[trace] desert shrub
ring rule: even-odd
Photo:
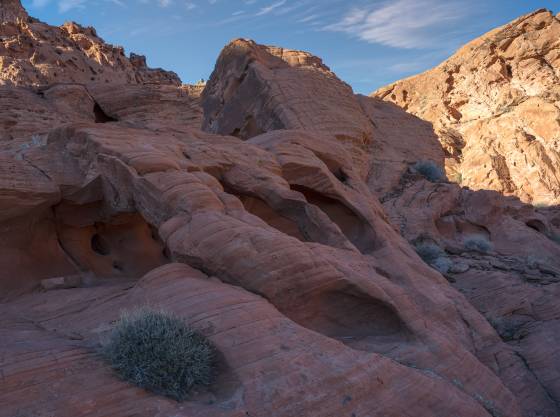
[[[414,164],[413,168],[415,172],[421,175],[429,181],[432,182],[439,182],[445,179],[445,175],[442,169],[434,162],[429,160],[427,161],[419,161]]]
[[[486,253],[492,250],[492,245],[490,241],[485,237],[481,235],[474,235],[469,237],[464,240],[464,244],[465,248],[471,251],[476,251],[482,253]]]
[[[551,240],[556,243],[560,244],[560,234],[555,232],[552,232],[549,236],[550,240]]]
[[[518,332],[520,325],[516,323],[511,319],[506,317],[498,317],[494,318],[490,318],[489,322],[504,341],[510,341],[515,340],[517,332]]]
[[[168,313],[146,309],[142,309],[124,313],[116,325],[102,351],[105,358],[122,378],[144,389],[182,401],[194,387],[210,385],[213,376],[215,351],[209,341],[185,325],[182,320]]]
[[[453,262],[447,257],[439,257],[434,260],[431,264],[432,267],[437,270],[442,274],[446,274],[450,271],[453,266]]]
[[[427,263],[431,265],[435,260],[443,256],[444,256],[444,252],[437,244],[430,242],[419,242],[415,244],[415,249],[419,256]]]
[[[419,241],[414,244],[415,249],[418,254],[422,259],[422,260],[433,268],[437,270],[442,274],[446,274],[450,271],[453,266],[453,261],[448,258],[444,250],[434,243],[429,241]]]

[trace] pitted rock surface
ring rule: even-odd
[[[71,23],[59,28],[19,18],[1,26],[51,40],[76,59],[77,70],[62,59],[37,61],[2,50],[0,56],[15,64],[2,73],[0,135],[0,416],[174,416],[181,417],[402,416],[509,417],[560,416],[558,365],[560,246],[554,239],[560,228],[560,213],[554,208],[538,209],[494,191],[469,191],[449,182],[431,183],[411,172],[410,166],[420,158],[443,164],[446,155],[429,123],[381,99],[358,96],[317,58],[307,53],[237,40],[225,47],[206,89],[181,85],[167,72],[147,70],[142,57],[128,58],[100,41],[94,31]],[[207,389],[199,389],[183,404],[149,393],[118,379],[98,353],[121,311],[147,305],[165,308],[208,337],[220,352],[217,381]],[[454,267],[442,274],[421,260],[412,246],[421,238],[438,244]],[[479,234],[491,242],[491,250],[483,253],[464,249],[465,238]],[[86,80],[79,69],[81,64],[93,67],[102,80]],[[410,146],[413,132],[417,132],[417,145]]]

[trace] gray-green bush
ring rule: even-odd
[[[553,242],[560,244],[560,234],[558,233],[552,232],[549,237]]]
[[[445,173],[435,162],[427,160],[429,161],[419,161],[414,164],[413,168],[415,172],[421,175],[429,181],[432,182],[439,182],[445,180]]]
[[[452,268],[454,264],[452,260],[448,258],[446,252],[439,246],[436,243],[428,241],[417,241],[414,245],[416,251],[423,261],[429,265],[433,268],[437,270],[442,274],[447,274]]]
[[[442,256],[434,260],[431,264],[432,267],[437,270],[442,274],[446,274],[450,271],[453,266],[453,261],[452,261],[447,257]]]
[[[168,313],[146,309],[141,309],[123,314],[113,330],[107,342],[103,347],[102,354],[121,378],[149,391],[170,397],[178,401],[184,400],[193,388],[211,384],[214,375],[215,359],[215,350],[208,340],[185,325],[181,319]]]
[[[491,242],[485,237],[481,235],[474,235],[468,237],[464,240],[464,244],[465,248],[471,251],[475,251],[483,253],[486,253],[491,251],[493,247]]]
[[[445,253],[437,244],[430,242],[419,242],[414,245],[416,251],[421,258],[427,263],[431,265],[437,259],[445,255]]]

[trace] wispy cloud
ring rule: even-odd
[[[299,23],[304,23],[312,21],[317,19],[320,16],[317,14],[313,14],[304,17],[298,20]]]
[[[356,7],[347,12],[341,20],[326,27],[325,30],[344,32],[370,43],[375,43],[398,48],[433,48],[435,43],[448,41],[444,38],[445,29],[469,16],[472,3],[468,4],[459,0],[397,0],[383,3],[373,7]]]
[[[172,0],[139,0],[141,3],[146,4],[154,3],[161,7],[165,8],[173,4],[175,2]],[[188,1],[187,1],[185,5],[187,8],[187,10],[194,8],[192,7],[188,7],[193,3]]]
[[[101,2],[110,3],[122,7],[126,7],[125,0],[99,0],[95,1],[91,0],[33,0],[30,7],[39,9],[43,8],[52,3],[56,5],[59,13],[66,13],[74,9],[85,9],[86,5],[94,3],[96,5],[100,5]]]
[[[72,9],[78,8],[82,8],[85,6],[86,0],[62,0],[58,1],[58,9],[60,13],[64,13]]]
[[[282,0],[268,6],[261,8],[259,12],[256,13],[256,16],[260,16],[268,14],[277,9],[281,7],[287,3],[287,0]]]

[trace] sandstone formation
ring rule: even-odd
[[[2,5],[0,9],[0,21],[4,23],[13,23],[18,21],[25,21],[29,19],[28,14],[22,6],[19,0],[3,0]]]
[[[177,75],[171,72],[147,68],[145,57],[132,54],[130,59],[125,56],[123,48],[106,44],[97,34],[94,28],[85,28],[73,22],[67,23],[60,27],[54,27],[33,19],[25,19],[26,14],[19,4],[19,0],[9,0],[7,5],[3,2],[1,6],[0,17],[4,17],[0,29],[0,85],[32,86],[51,85],[58,83],[126,83],[143,84],[150,83],[180,85],[180,81]]]
[[[490,32],[466,45],[450,58],[435,68],[424,73],[395,83],[376,91],[373,96],[395,103],[407,111],[434,124],[434,128],[446,153],[446,167],[451,180],[474,189],[492,189],[504,194],[519,196],[523,201],[538,204],[557,205],[560,201],[560,20],[549,11],[539,10]]]
[[[84,64],[103,67],[109,81],[85,79],[81,70],[53,60],[47,67],[61,77],[36,79],[35,64],[21,59],[18,71],[2,71],[1,104],[7,111],[0,116],[0,416],[185,416],[368,417],[373,416],[560,417],[558,283],[560,279],[560,245],[550,239],[560,226],[560,214],[551,209],[541,211],[497,192],[465,190],[452,183],[429,183],[408,168],[420,158],[443,163],[445,154],[429,124],[380,99],[358,96],[317,58],[307,53],[236,40],[225,48],[202,95],[196,88],[179,85],[160,71],[149,77],[136,57],[98,61],[99,56],[75,45]],[[216,383],[181,403],[149,393],[119,380],[97,353],[122,310],[148,305],[164,307],[210,338],[220,352]],[[421,260],[411,245],[420,239],[437,242],[453,266],[441,273]],[[492,250],[483,254],[463,249],[466,237],[481,234],[492,242]],[[54,48],[65,30],[41,24],[41,33],[52,35]],[[398,141],[413,140],[412,131],[423,139],[415,154]],[[78,31],[102,50],[108,50],[91,29]],[[2,54],[3,61],[16,60],[11,52]],[[21,18],[14,27],[23,30]],[[527,253],[526,240],[534,243]]]

